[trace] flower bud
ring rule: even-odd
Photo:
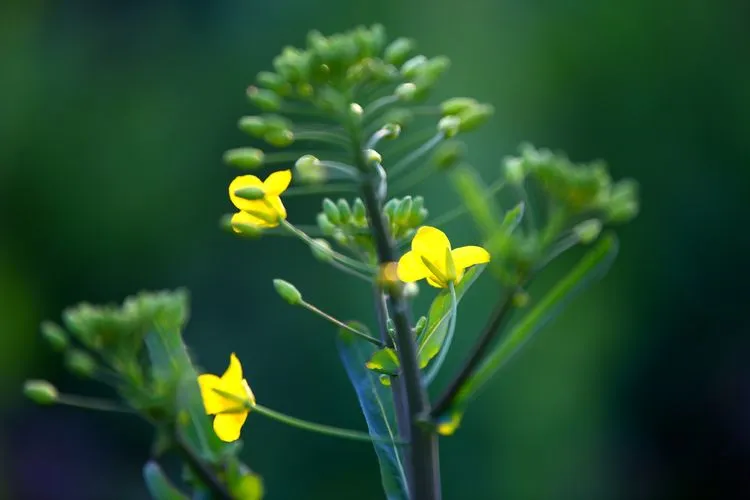
[[[73,374],[86,378],[91,377],[97,369],[97,363],[91,355],[82,350],[75,349],[68,352],[65,359],[66,366]]]
[[[238,122],[238,128],[242,131],[256,138],[262,138],[268,130],[268,125],[262,116],[242,116]]]
[[[412,227],[415,227],[421,224],[426,218],[428,214],[426,209],[424,207],[424,198],[421,196],[416,196],[413,200],[409,221],[409,225]]]
[[[288,90],[288,84],[282,76],[276,73],[267,71],[263,71],[258,73],[256,80],[260,86],[262,86],[272,90],[278,93],[283,93]]]
[[[408,82],[400,85],[395,89],[394,94],[399,100],[407,102],[413,100],[417,91],[417,87],[413,82]]]
[[[411,299],[417,296],[419,292],[419,286],[414,282],[408,282],[403,285],[402,293],[404,298]]]
[[[278,279],[274,279],[273,284],[276,291],[282,298],[292,305],[299,305],[302,301],[302,295],[295,286],[288,282],[284,280]]]
[[[267,89],[260,89],[254,86],[250,86],[247,90],[248,97],[252,103],[262,110],[267,111],[278,111],[281,107],[281,99],[279,95],[272,91]]]
[[[320,162],[318,158],[312,155],[304,155],[295,162],[295,170],[297,175],[297,179],[302,182],[311,184],[324,182],[327,179],[326,170]]]
[[[414,50],[415,46],[414,40],[402,37],[395,40],[386,47],[383,58],[387,62],[397,66],[403,64],[407,59],[410,53]]]
[[[386,387],[390,387],[391,385],[391,376],[386,374],[379,374],[379,380],[382,385]]]
[[[428,61],[419,68],[419,72],[421,76],[427,78],[434,83],[450,66],[450,60],[444,56],[437,56]]]
[[[363,226],[367,224],[366,215],[366,209],[364,204],[361,198],[355,198],[353,205],[353,217],[356,224]]]
[[[314,239],[314,243],[310,245],[311,250],[314,257],[318,260],[322,262],[329,262],[333,260],[332,250],[330,244],[327,240],[320,238]]]
[[[58,398],[59,394],[55,386],[45,380],[36,380],[32,379],[24,382],[23,392],[26,397],[38,404],[48,405],[56,402]]]
[[[363,110],[362,106],[357,103],[350,103],[349,107],[350,113],[353,116],[357,118],[361,118],[363,114]]]
[[[327,218],[333,225],[337,225],[341,223],[341,215],[337,206],[332,200],[328,198],[323,198],[322,205],[323,211]]]
[[[447,100],[441,103],[441,111],[443,115],[453,115],[458,114],[471,107],[478,105],[478,103],[474,98],[460,97],[456,97]]]
[[[436,149],[431,160],[442,170],[448,170],[461,160],[466,151],[466,144],[458,140],[452,140],[443,143]]]
[[[517,308],[524,308],[529,304],[530,300],[530,296],[526,291],[522,290],[518,290],[513,294],[512,299],[513,306]]]
[[[297,96],[302,97],[300,98],[306,99],[312,96],[314,92],[314,87],[310,83],[306,82],[302,82],[297,84],[296,88],[296,92]]]
[[[418,75],[420,69],[427,63],[427,58],[423,55],[418,55],[413,57],[408,60],[401,66],[400,71],[403,76],[408,79],[411,79]]]
[[[349,242],[349,238],[347,234],[342,230],[337,228],[333,233],[332,237],[334,241],[343,247],[348,246]]]
[[[223,158],[224,162],[229,165],[245,169],[254,169],[259,167],[263,164],[264,156],[263,151],[255,148],[237,148],[228,150],[224,153]]]
[[[625,179],[618,182],[614,185],[606,208],[609,219],[613,222],[626,222],[634,218],[639,213],[638,194],[638,186],[636,182],[629,179]]]
[[[350,207],[347,201],[343,198],[338,200],[337,205],[338,210],[340,214],[341,223],[345,224],[349,223],[352,217],[352,212]]]
[[[234,194],[242,199],[254,201],[255,200],[262,200],[265,196],[265,192],[262,187],[254,186],[250,186],[242,188],[235,190]]]
[[[442,118],[438,123],[437,127],[440,132],[444,134],[447,138],[453,137],[459,132],[461,125],[461,119],[456,116],[449,115]]]
[[[401,126],[396,123],[386,123],[382,128],[385,134],[383,137],[386,139],[394,139],[399,137],[401,130]]]
[[[394,219],[397,224],[403,225],[407,224],[410,218],[413,205],[413,200],[411,196],[406,196],[399,202],[395,210],[394,215]]]
[[[331,236],[337,227],[329,220],[325,213],[319,213],[317,216],[317,222],[318,226],[321,230],[324,235]]]
[[[595,241],[598,237],[602,229],[602,222],[597,219],[590,219],[582,222],[573,227],[573,232],[583,244],[589,244]]]
[[[388,200],[383,207],[383,214],[389,218],[390,220],[394,220],[395,217],[395,213],[399,203],[399,199],[393,198]]]
[[[382,163],[382,157],[376,150],[372,149],[368,149],[363,152],[364,153],[365,161],[369,164],[378,163]]]
[[[460,132],[466,132],[474,130],[486,122],[494,113],[494,106],[487,104],[478,104],[478,105],[470,107],[459,113],[460,123]]]
[[[63,351],[68,347],[69,343],[68,335],[66,333],[61,327],[54,323],[49,321],[46,321],[41,324],[41,329],[42,337],[49,343],[51,347],[57,351]]]
[[[504,167],[504,178],[511,184],[518,185],[522,185],[524,182],[526,174],[524,163],[520,158],[514,157],[505,158]]]
[[[267,142],[272,145],[276,147],[281,148],[291,145],[294,141],[294,135],[291,130],[286,129],[282,130],[272,130],[265,134],[263,138]]]

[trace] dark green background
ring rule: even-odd
[[[642,187],[642,216],[621,231],[622,253],[608,277],[580,298],[505,369],[471,408],[458,434],[442,442],[442,465],[446,499],[629,499],[750,498],[750,341],[747,316],[748,188],[750,157],[750,4],[741,1],[661,0],[330,2],[183,1],[65,2],[10,0],[0,10],[0,499],[144,499],[139,470],[149,454],[150,430],[135,419],[56,408],[35,408],[19,396],[23,379],[46,376],[66,391],[107,395],[106,390],[70,377],[38,337],[37,324],[77,301],[114,302],[137,290],[187,286],[192,291],[193,313],[186,337],[202,366],[221,371],[231,350],[239,353],[258,399],[270,407],[313,420],[362,429],[364,423],[333,346],[331,329],[318,319],[285,305],[272,291],[270,279],[280,276],[298,284],[309,300],[341,316],[370,320],[368,291],[316,263],[302,244],[291,240],[239,241],[217,230],[217,217],[231,209],[225,189],[234,172],[220,162],[223,150],[248,143],[235,128],[236,118],[250,111],[243,90],[284,44],[301,44],[309,28],[331,33],[362,23],[383,22],[391,34],[414,36],[427,55],[447,54],[454,64],[437,97],[468,94],[496,105],[493,122],[469,139],[471,159],[488,180],[498,175],[501,158],[523,141],[567,151],[575,160],[607,158],[616,177],[637,177]],[[372,447],[310,435],[252,415],[245,429],[244,459],[265,478],[269,499],[381,498]],[[446,368],[454,368],[490,309],[494,293],[485,277],[462,304],[456,348]],[[436,178],[423,187],[429,209],[439,215],[456,201],[448,183]],[[287,202],[292,222],[310,223],[318,206],[314,199]],[[477,235],[465,219],[444,227],[456,245],[477,242]]]

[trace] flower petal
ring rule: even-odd
[[[259,203],[263,204],[262,199],[261,201],[255,200],[246,200],[235,195],[235,192],[240,189],[248,187],[257,187],[264,188],[263,182],[257,177],[253,175],[237,176],[230,184],[228,189],[231,202],[240,210],[247,210]]]
[[[401,281],[408,282],[413,282],[425,278],[429,273],[429,271],[422,262],[418,254],[413,251],[408,251],[400,259],[398,263],[397,272],[398,277]]]
[[[428,283],[429,284],[434,287],[439,288],[446,288],[447,285],[437,280],[438,279],[431,274],[429,275],[428,275],[426,279]]]
[[[231,353],[229,366],[222,376],[220,381],[224,384],[226,383],[237,384],[241,384],[243,379],[243,372],[241,364],[235,353]]]
[[[473,265],[490,262],[490,255],[488,251],[481,247],[477,246],[464,246],[451,251],[456,269],[465,269]]]
[[[285,207],[282,202],[279,196],[273,195],[267,195],[265,199],[271,206],[268,211],[273,211],[273,213],[282,219],[287,219],[287,213]],[[278,223],[275,223],[274,226],[278,225]]]
[[[419,228],[412,241],[412,251],[422,258],[427,260],[443,275],[447,275],[445,266],[446,254],[451,248],[450,242],[445,234],[438,229],[430,226],[423,226]],[[427,274],[433,274],[429,270]]]
[[[234,214],[231,219],[231,223],[233,231],[239,233],[242,231],[234,226],[241,225],[246,225],[260,227],[267,227],[267,223],[261,219],[245,212],[241,211]]]
[[[240,436],[242,427],[247,419],[248,412],[239,412],[237,413],[221,413],[216,416],[213,423],[213,427],[216,434],[222,441],[229,442],[236,441]]]
[[[270,174],[263,184],[264,189],[267,194],[279,196],[286,190],[290,183],[292,178],[291,170],[284,170],[282,171],[278,171]]]
[[[218,376],[211,374],[203,374],[198,377],[198,382],[205,410],[208,415],[217,414],[226,409],[226,400],[213,390],[219,388],[221,381]]]

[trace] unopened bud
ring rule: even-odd
[[[394,220],[396,209],[398,208],[399,200],[394,198],[387,201],[383,207],[383,212],[390,220]]]
[[[523,308],[527,306],[530,301],[530,296],[526,291],[522,290],[518,290],[513,294],[512,298],[512,302],[515,308]]]
[[[337,205],[338,210],[340,214],[341,224],[348,224],[352,217],[352,212],[350,207],[347,201],[343,198],[338,200]]]
[[[319,159],[312,155],[304,155],[295,162],[295,169],[298,176],[298,180],[309,183],[323,183],[326,179],[326,170],[320,163]]]
[[[450,59],[444,56],[438,56],[431,59],[418,69],[421,76],[427,78],[432,82],[438,79],[450,66]]]
[[[351,103],[349,107],[350,111],[350,113],[354,116],[358,118],[362,116],[363,114],[363,110],[362,106],[357,103]]]
[[[317,259],[322,262],[329,262],[333,260],[332,250],[330,244],[327,240],[320,238],[312,240],[314,241],[310,246],[313,256]]]
[[[403,64],[415,47],[415,43],[412,39],[404,38],[398,38],[389,44],[384,53],[384,60],[389,63],[397,66]]]
[[[279,74],[267,71],[263,71],[258,73],[256,80],[260,86],[266,87],[274,91],[279,92],[283,90],[287,85],[287,83],[283,77]]]
[[[438,123],[437,127],[440,132],[444,134],[447,138],[453,137],[459,132],[461,125],[461,120],[456,116],[449,115],[442,118]]]
[[[349,242],[349,238],[347,234],[343,231],[337,228],[333,233],[332,237],[335,242],[344,247],[348,246]]]
[[[328,198],[323,198],[322,205],[323,211],[327,218],[333,225],[337,225],[341,223],[341,215],[337,206],[332,200]]]
[[[383,137],[387,139],[394,139],[399,137],[401,130],[401,126],[396,123],[386,123],[382,128],[385,134]]]
[[[276,291],[282,298],[292,305],[296,305],[302,303],[302,295],[295,286],[288,282],[284,280],[278,279],[274,279],[273,284]]]
[[[472,98],[464,97],[456,97],[447,100],[441,103],[441,111],[443,115],[454,115],[460,113],[465,110],[478,104],[476,100]]]
[[[319,213],[317,216],[317,222],[318,226],[321,230],[324,235],[331,236],[337,227],[329,220],[325,213]]]
[[[46,405],[52,404],[57,401],[59,394],[55,386],[45,380],[28,380],[24,383],[23,392],[25,396],[36,403]]]
[[[264,156],[263,151],[255,148],[237,148],[226,151],[223,156],[224,162],[229,165],[245,169],[255,169],[263,164]]]
[[[510,183],[516,185],[520,185],[524,183],[526,173],[523,161],[519,158],[515,157],[510,157],[505,160],[504,165],[504,175],[506,180]]]
[[[54,349],[58,351],[62,351],[66,349],[69,344],[68,334],[58,325],[50,321],[46,321],[41,324],[41,330],[42,336],[50,345]]]
[[[486,122],[494,113],[494,106],[487,104],[478,104],[478,105],[470,107],[459,113],[460,123],[460,132],[466,132],[474,130]]]
[[[415,95],[417,91],[417,87],[413,82],[408,82],[400,85],[395,89],[394,94],[399,100],[404,101],[409,101],[413,100]]]
[[[247,91],[247,94],[250,101],[264,111],[276,111],[280,109],[281,105],[281,99],[279,95],[272,91],[267,89],[260,89],[254,86],[250,86]]]
[[[352,212],[354,220],[357,224],[362,225],[366,224],[366,209],[363,202],[360,197],[354,200]]]
[[[414,78],[419,72],[420,68],[427,62],[427,58],[423,55],[418,55],[413,57],[408,60],[401,66],[400,71],[403,76],[408,79]]]
[[[238,189],[233,193],[237,196],[243,199],[252,201],[257,200],[262,200],[265,196],[265,192],[263,188],[256,186],[250,186]]]
[[[365,160],[368,164],[378,163],[382,163],[382,157],[376,150],[372,149],[368,149],[363,152]]]
[[[411,196],[406,196],[399,202],[394,214],[394,219],[397,224],[407,224],[410,218],[413,205],[413,200]]]
[[[238,122],[238,128],[242,131],[254,137],[261,138],[268,130],[268,125],[262,117],[258,116],[242,116]]]
[[[66,356],[65,361],[67,368],[73,373],[79,376],[87,378],[93,375],[97,368],[97,363],[91,355],[84,351],[77,349],[69,351]]]
[[[294,135],[291,130],[285,129],[281,130],[272,130],[265,134],[263,138],[267,142],[272,145],[276,147],[282,148],[291,145],[294,141]]]
[[[597,219],[590,219],[582,222],[573,227],[573,232],[583,244],[589,244],[596,240],[602,229],[602,222]]]

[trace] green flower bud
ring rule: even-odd
[[[427,217],[427,211],[424,207],[424,198],[421,196],[416,196],[413,200],[411,211],[408,223],[409,227],[416,227],[422,223]]]
[[[280,279],[274,279],[273,284],[276,291],[282,298],[292,305],[299,305],[302,301],[302,295],[295,286],[288,282]]]
[[[321,230],[321,232],[325,235],[331,236],[337,227],[329,220],[325,213],[319,213],[317,216],[317,222],[318,226]]]
[[[602,222],[597,219],[590,219],[580,223],[573,227],[573,232],[583,244],[589,244],[595,241],[598,237],[602,229]]]
[[[366,210],[365,206],[363,202],[360,198],[355,198],[353,205],[353,219],[358,225],[363,226],[367,224],[366,215]]]
[[[91,355],[84,351],[77,349],[75,349],[68,352],[65,359],[66,366],[71,372],[81,377],[89,378],[93,375],[97,368],[97,363]]]
[[[292,122],[286,118],[280,115],[276,114],[267,114],[262,117],[267,127],[267,128],[264,134],[274,131],[284,131],[291,130],[292,126]]]
[[[406,196],[399,202],[395,210],[394,215],[394,219],[396,223],[402,225],[407,224],[410,218],[413,205],[413,200],[411,196]]]
[[[352,212],[350,207],[347,201],[343,198],[338,200],[337,205],[338,210],[340,214],[341,223],[345,224],[349,223],[352,218]]]
[[[460,132],[466,132],[471,131],[477,128],[486,122],[494,113],[494,107],[488,104],[480,104],[468,108],[459,113],[460,123]]]
[[[330,244],[327,240],[320,238],[313,240],[315,244],[311,244],[310,247],[314,257],[318,260],[322,262],[329,262],[333,260],[332,250]]]
[[[438,56],[431,59],[419,67],[419,71],[420,75],[427,78],[434,83],[439,77],[443,75],[450,66],[450,60],[444,56]]]
[[[379,380],[382,385],[386,387],[390,387],[391,385],[391,376],[390,376],[386,374],[379,374]]]
[[[337,228],[334,232],[332,236],[333,240],[340,245],[344,247],[348,246],[349,242],[349,238],[347,234],[343,231]]]
[[[530,297],[528,293],[523,290],[519,290],[514,293],[512,297],[512,302],[515,308],[523,308],[527,306],[530,301]]]
[[[389,63],[397,66],[403,64],[407,59],[410,53],[412,53],[415,47],[415,43],[414,40],[402,37],[395,40],[386,47],[384,54],[384,60]]]
[[[449,115],[442,118],[438,123],[438,131],[442,132],[447,138],[453,137],[459,132],[461,125],[461,120],[456,116]]]
[[[629,179],[625,179],[618,182],[613,186],[606,208],[607,214],[610,221],[618,223],[626,222],[634,218],[639,213],[638,194],[638,184],[634,181]]]
[[[311,97],[314,93],[314,87],[310,83],[302,82],[296,85],[296,92],[298,96],[305,99]]]
[[[427,58],[423,55],[418,55],[413,57],[408,60],[401,66],[400,71],[403,76],[408,79],[412,79],[418,74],[420,70],[427,62]]]
[[[248,187],[242,188],[235,191],[234,194],[239,197],[246,200],[262,200],[265,196],[265,192],[263,188],[256,186],[250,186]]]
[[[372,149],[368,149],[363,152],[365,160],[368,164],[378,163],[382,163],[382,157],[376,150]]]
[[[318,158],[312,155],[304,155],[295,162],[295,168],[297,175],[297,179],[303,182],[312,183],[321,183],[325,181],[327,177],[325,168],[321,164]]]
[[[466,150],[466,145],[462,141],[456,140],[452,140],[443,143],[437,147],[433,155],[432,160],[440,169],[447,170],[457,164],[465,154]]]
[[[254,148],[236,148],[228,150],[224,153],[223,158],[224,162],[229,165],[232,166],[245,169],[255,169],[259,167],[263,164],[264,156],[264,151]]]
[[[263,117],[257,116],[244,116],[238,120],[238,128],[242,131],[254,137],[262,138],[268,130],[268,126]]]
[[[254,86],[250,86],[247,91],[247,95],[251,102],[259,108],[265,111],[278,111],[281,107],[281,99],[279,95],[272,91],[267,89],[260,89]]]
[[[421,316],[416,323],[413,329],[415,336],[419,336],[424,330],[424,329],[427,325],[427,319],[425,316]]]
[[[332,200],[328,198],[323,198],[322,205],[323,211],[327,218],[333,225],[337,225],[341,223],[341,215],[336,204]]]
[[[58,325],[50,321],[46,321],[41,324],[41,329],[42,337],[49,343],[51,347],[57,351],[63,351],[68,347],[69,343],[68,334]]]
[[[55,386],[45,380],[32,380],[34,379],[25,381],[23,390],[24,395],[35,403],[45,405],[53,404],[57,401],[59,394]]]
[[[383,207],[383,212],[390,220],[394,220],[395,213],[397,209],[399,204],[399,200],[395,198],[391,198],[393,199],[388,200]]]
[[[265,71],[263,71],[258,73],[256,80],[260,86],[265,87],[274,91],[278,93],[288,89],[288,84],[282,76],[276,73]]]
[[[362,106],[357,103],[350,103],[349,107],[350,113],[351,115],[357,119],[361,119],[361,118],[363,114],[363,110]]]
[[[469,108],[477,106],[478,102],[474,98],[460,97],[456,97],[444,101],[441,105],[441,111],[443,115],[453,115],[458,114]]]
[[[386,139],[394,139],[399,137],[401,130],[401,126],[396,123],[386,123],[382,128],[385,134],[383,137]]]
[[[276,147],[282,148],[291,145],[294,141],[294,135],[291,130],[271,130],[264,136],[264,140],[270,144]]]
[[[518,185],[522,185],[524,182],[526,174],[524,163],[520,158],[514,157],[505,158],[504,165],[504,178],[511,184]]]
[[[394,94],[399,100],[407,102],[413,100],[417,91],[417,87],[413,82],[408,82],[400,85],[395,89]]]

